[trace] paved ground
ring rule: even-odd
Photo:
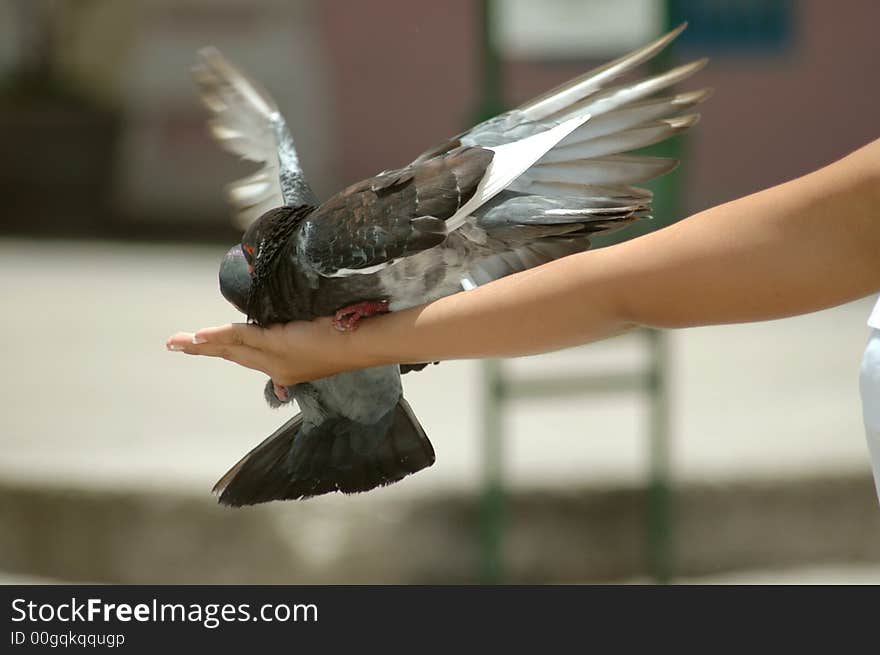
[[[832,564],[827,565],[778,570],[765,570],[743,571],[706,577],[686,578],[676,581],[677,584],[718,584],[722,585],[753,584],[806,585],[880,585],[880,566],[856,564]],[[68,582],[36,577],[11,574],[0,571],[0,585],[75,584]],[[650,584],[649,580],[629,580],[620,584]]]
[[[744,571],[702,578],[690,578],[677,581],[682,584],[733,584],[816,585],[875,585],[880,584],[880,568],[876,565],[848,564],[833,564],[821,566],[802,567],[785,570],[766,570]]]
[[[0,571],[0,585],[44,585],[67,584],[78,584],[75,582],[65,581],[48,578],[15,574]]]
[[[163,350],[164,338],[172,332],[237,319],[216,291],[216,269],[224,248],[140,244],[0,240],[0,266],[7,317],[0,329],[5,374],[0,381],[0,476],[41,480],[45,484],[72,481],[90,486],[207,489],[228,466],[287,417],[266,408],[261,398],[262,376],[221,361],[197,360]],[[670,335],[675,462],[678,475],[689,479],[795,475],[808,470],[869,470],[858,403],[857,372],[871,300],[866,299],[837,309],[772,323],[687,330]],[[600,398],[521,404],[509,415],[506,463],[512,485],[563,484],[567,481],[638,481],[645,466],[645,406],[637,397]],[[477,485],[481,468],[479,363],[445,363],[405,380],[407,396],[434,442],[439,457],[434,468],[380,494],[428,493],[440,487]],[[558,354],[512,362],[515,372],[616,367],[637,364],[642,356],[638,341],[626,338]]]

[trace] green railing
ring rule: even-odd
[[[657,583],[670,582],[673,570],[671,483],[669,450],[670,437],[667,368],[667,339],[665,334],[657,330],[639,329],[636,334],[644,343],[644,365],[634,370],[618,370],[582,375],[515,377],[508,376],[502,361],[490,360],[483,363],[483,378],[484,484],[481,510],[482,552],[480,578],[484,583],[495,584],[505,581],[504,560],[504,535],[508,512],[506,504],[503,469],[503,453],[506,412],[512,403],[539,402],[543,399],[606,394],[638,394],[645,398],[650,407],[648,426],[649,455],[647,488],[648,504],[646,532],[649,560],[646,565]]]
[[[674,566],[670,455],[670,439],[667,370],[667,337],[657,330],[639,330],[646,347],[645,366],[633,371],[611,371],[601,374],[560,377],[509,378],[501,361],[491,360],[482,363],[483,381],[484,478],[481,508],[481,581],[490,585],[505,581],[504,538],[508,512],[504,480],[503,454],[506,410],[511,403],[569,396],[615,393],[642,394],[650,404],[648,435],[649,470],[646,483],[647,503],[646,539],[649,553],[648,569],[657,583],[668,583],[672,578]],[[482,0],[480,4],[482,32],[481,64],[482,72],[481,98],[478,119],[483,120],[504,110],[501,76],[501,61],[493,40],[491,29],[491,0]],[[679,180],[678,175],[667,175],[653,185],[655,222],[642,226],[641,233],[665,225],[678,216]],[[650,154],[681,158],[681,139],[677,138],[653,148]],[[668,66],[670,54],[666,53],[653,64],[660,69]],[[629,230],[622,238],[631,238],[640,232]]]

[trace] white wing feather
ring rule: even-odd
[[[228,199],[237,212],[236,221],[240,227],[245,228],[267,210],[285,204],[317,203],[303,176],[293,142],[280,111],[271,96],[254,81],[224,58],[216,48],[208,47],[199,51],[197,64],[193,71],[203,102],[213,115],[209,123],[210,132],[223,148],[246,159],[262,164],[258,172],[227,185]]]
[[[487,169],[474,194],[446,223],[448,231],[456,230],[464,223],[470,214],[507,187],[538,161],[559,142],[587,121],[591,117],[587,114],[572,118],[552,128],[519,141],[489,148],[494,152],[494,156]]]

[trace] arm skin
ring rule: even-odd
[[[237,324],[174,335],[166,342],[169,349],[223,358],[267,373],[276,383],[287,385],[355,368],[395,363],[534,354],[598,340],[640,325],[667,328],[765,320],[810,312],[847,302],[880,290],[880,139],[837,162],[801,178],[707,210],[664,229],[618,245],[578,254],[415,308],[364,320],[355,332],[339,333],[326,318],[266,328]]]

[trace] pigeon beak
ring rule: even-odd
[[[220,267],[219,276],[220,293],[239,311],[246,314],[251,282],[250,268],[240,243],[230,249],[224,257]]]

